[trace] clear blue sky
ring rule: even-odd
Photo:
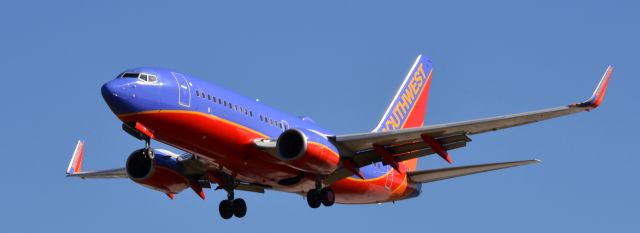
[[[0,65],[3,83],[0,144],[3,154],[2,184],[0,199],[0,232],[132,232],[137,229],[147,232],[385,232],[638,232],[640,202],[638,140],[639,93],[640,7],[632,1],[450,1],[324,1],[320,4],[295,1],[225,1],[217,4],[212,1],[3,1],[0,5]],[[100,96],[100,86],[126,68],[147,65],[164,67],[195,75],[297,115],[309,115],[320,124],[339,133],[363,132],[373,129],[417,53],[424,53],[433,59],[435,68],[427,114],[426,124],[442,123],[565,105],[588,97],[608,64],[614,64],[615,71],[602,107],[595,111],[478,136],[465,148],[453,151],[454,164],[460,165],[535,158],[544,160],[541,164],[427,184],[420,198],[383,205],[340,205],[312,210],[300,196],[269,191],[266,195],[239,193],[250,204],[247,218],[224,221],[217,214],[218,203],[226,193],[208,190],[205,202],[188,189],[171,202],[167,197],[126,180],[85,180],[64,178],[64,171],[77,139],[86,139],[85,169],[122,167],[128,154],[143,145],[125,133]],[[432,168],[448,166],[438,158],[423,159],[419,167]]]

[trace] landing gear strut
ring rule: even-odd
[[[331,187],[326,187],[322,188],[322,183],[319,177],[316,181],[316,188],[312,189],[307,192],[307,202],[310,208],[317,208],[321,205],[328,206],[326,207],[332,206],[335,202],[335,193]]]
[[[220,216],[224,219],[229,219],[234,216],[240,218],[244,217],[247,212],[247,206],[245,201],[241,198],[235,199],[234,194],[234,190],[238,183],[234,178],[229,176],[225,176],[222,188],[227,192],[227,199],[220,202],[219,206],[219,210]]]
[[[153,160],[154,158],[154,151],[152,147],[151,149],[150,143],[150,139],[146,139],[145,142],[145,147],[143,152],[146,158]]]
[[[146,158],[150,159],[154,159],[154,154],[153,149],[152,149],[150,144],[152,138],[153,139],[154,138],[153,133],[147,128],[141,124],[137,122],[134,122],[130,124],[123,123],[122,125],[122,129],[129,134],[134,137],[145,142],[145,146],[143,152]]]

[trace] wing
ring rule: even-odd
[[[341,135],[331,138],[341,150],[341,156],[344,155],[345,159],[352,161],[356,168],[382,161],[389,163],[398,162],[437,153],[447,161],[452,162],[447,151],[465,146],[471,140],[467,135],[471,135],[523,125],[594,109],[600,105],[612,74],[613,68],[609,66],[589,100],[576,104],[516,114],[459,122],[442,124],[422,127],[389,131]],[[339,171],[329,180],[340,179],[358,172],[350,168],[349,172]]]
[[[125,168],[112,169],[99,171],[81,171],[83,157],[84,151],[84,141],[79,140],[73,154],[66,173],[68,177],[92,178],[128,178]]]
[[[66,173],[67,177],[78,177],[83,179],[88,178],[129,178],[125,168],[120,168],[96,171],[82,171],[82,165],[84,150],[84,141],[79,140],[77,144],[72,157],[69,163]],[[264,193],[266,189],[270,189],[271,187],[263,185],[244,182],[238,182],[236,189],[244,191],[260,193]],[[193,173],[197,170],[206,169],[201,167],[201,163],[194,160],[186,159],[188,160],[180,160],[181,164],[186,168],[184,172],[188,174]],[[210,183],[202,184],[202,186],[210,188]],[[166,153],[171,153],[170,151],[162,150]],[[215,183],[209,179],[208,182]]]

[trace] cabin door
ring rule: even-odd
[[[178,103],[183,106],[188,108],[190,105],[191,99],[190,86],[186,79],[184,75],[179,73],[171,72],[171,73],[175,79],[178,85]]]

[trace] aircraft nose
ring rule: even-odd
[[[105,101],[111,109],[116,115],[126,113],[130,107],[128,101],[127,91],[129,88],[129,83],[122,79],[116,79],[108,82],[103,85],[101,89],[101,93]]]
[[[118,85],[117,85],[112,81],[110,81],[102,85],[101,91],[102,95],[105,100],[109,98],[116,97],[118,97],[119,93],[118,92]]]

